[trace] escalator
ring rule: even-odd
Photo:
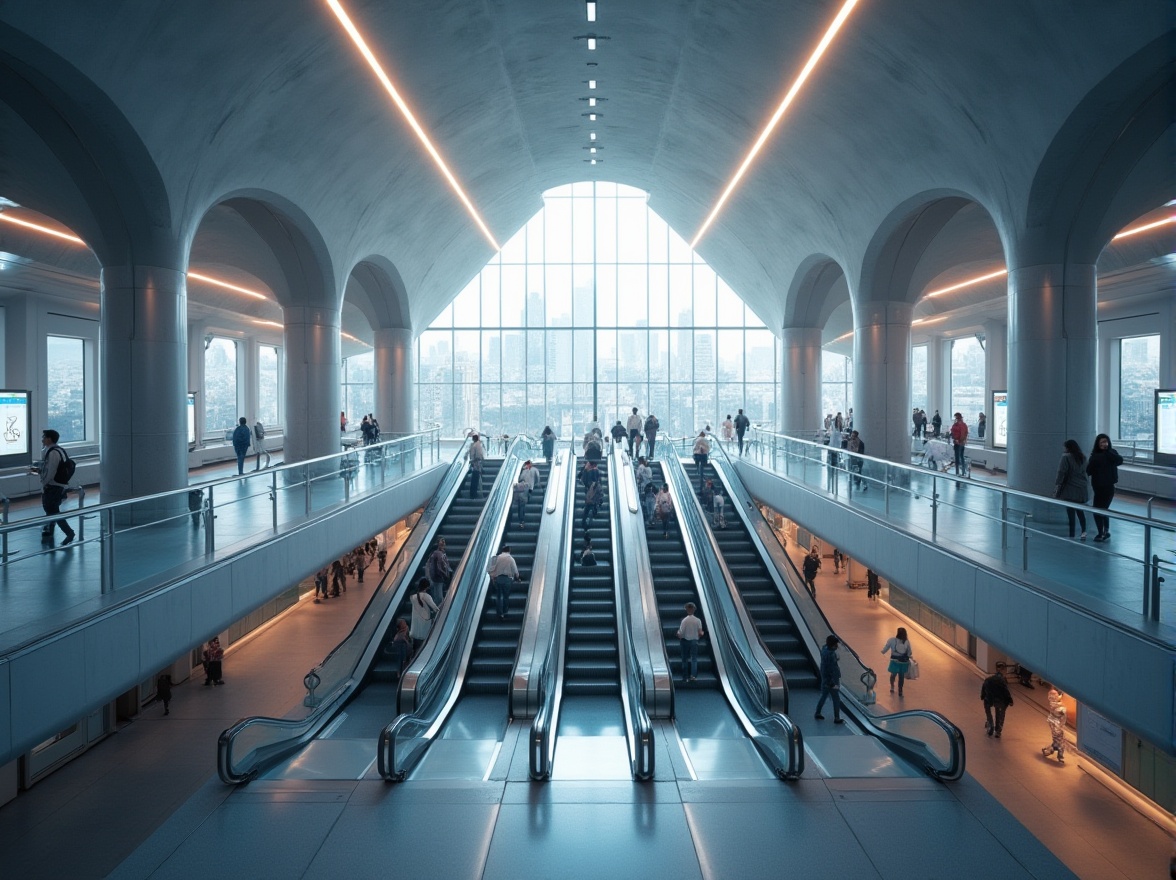
[[[585,531],[582,522],[586,487],[577,479],[573,513],[575,521],[565,640],[564,696],[619,696],[616,607],[610,526],[610,506],[603,495],[608,479],[608,459],[598,462],[601,481],[601,502],[592,525]],[[596,566],[586,566],[580,562],[585,534],[592,539]]]
[[[528,574],[532,571],[543,512],[544,498],[550,472],[548,463],[538,462],[533,466],[540,471],[541,482],[526,505],[525,524],[520,526],[515,523],[515,512],[512,508],[501,543],[512,547],[511,553],[520,572],[521,581],[513,585],[510,593],[507,617],[499,620],[493,587],[489,592],[483,608],[466,675],[464,694],[506,695],[514,663],[528,597],[529,581]]]
[[[680,529],[681,519],[676,515],[668,530],[668,537],[662,538],[662,523],[655,518],[652,526],[647,523],[648,551],[666,650],[679,687],[716,690],[719,686],[710,639],[704,638],[699,646],[697,681],[685,683],[686,675],[677,660],[680,653],[679,641],[676,635],[680,622],[685,615],[685,604],[692,601],[697,607],[696,615],[702,619],[704,631],[709,631],[708,621],[703,617],[701,604]],[[654,484],[660,488],[667,483],[661,462],[649,462]]]

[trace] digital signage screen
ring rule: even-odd
[[[22,390],[0,390],[0,466],[27,466],[31,464],[30,421],[29,392]]]
[[[1007,448],[1008,424],[1008,391],[992,391],[991,420],[991,434],[993,441],[993,446],[997,448]]]
[[[1157,465],[1166,466],[1176,466],[1176,389],[1156,389],[1155,394],[1155,403],[1154,460]]]
[[[194,446],[196,442],[195,402],[195,393],[188,393],[186,410],[187,416],[187,442],[190,447]]]

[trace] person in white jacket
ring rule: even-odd
[[[693,457],[698,470],[699,484],[699,490],[701,491],[705,476],[705,472],[711,447],[705,430],[700,432],[693,445]]]

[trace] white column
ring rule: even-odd
[[[821,411],[821,347],[822,332],[820,328],[787,327],[782,330],[782,352],[780,386],[780,405],[779,426],[782,433],[807,439],[822,426],[823,415]]]
[[[1007,390],[1008,374],[1008,337],[1007,326],[1003,321],[989,320],[984,323],[985,333],[985,367],[986,371],[985,394],[983,409],[988,419],[984,444],[985,448],[993,448],[993,433],[992,392],[996,390]]]
[[[416,412],[415,408],[414,339],[412,329],[384,328],[375,330],[375,395],[376,415],[383,433],[411,433],[415,428]]]
[[[929,335],[927,339],[927,399],[928,433],[931,429],[930,420],[937,408],[944,419],[943,428],[945,431],[951,420],[946,414],[950,407],[949,395],[950,379],[950,357],[947,343],[941,335]]]
[[[288,307],[284,311],[285,381],[285,414],[284,461],[290,463],[340,452],[339,414],[341,407],[341,381],[340,314],[338,310],[310,307]]]
[[[1096,276],[1095,265],[1046,264],[1017,268],[1009,273],[1008,371],[1009,407],[1008,481],[1009,487],[1051,496],[1064,440],[1075,439],[1083,449],[1088,448],[1095,433],[1096,358],[1097,352]]]
[[[904,302],[868,302],[855,306],[854,364],[854,393],[855,425],[866,445],[867,454],[905,464],[910,462],[910,379],[912,306]]]
[[[186,401],[187,385],[187,311],[185,274],[178,270],[150,266],[104,267],[101,271],[100,381],[101,391],[101,477],[102,501],[108,502],[177,489],[187,485]]]

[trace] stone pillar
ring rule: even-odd
[[[380,328],[374,332],[375,396],[376,416],[384,435],[410,433],[415,429],[416,418],[413,333],[411,329],[391,328]]]
[[[285,414],[284,459],[286,464],[340,452],[339,414],[341,409],[341,378],[340,313],[338,309],[315,307],[289,307],[284,309],[285,382]]]
[[[984,443],[985,448],[993,448],[993,429],[995,425],[992,409],[992,392],[996,390],[1007,390],[1008,374],[1008,337],[1007,326],[1002,320],[987,320],[984,325],[985,339],[985,368],[986,372],[984,410],[988,419]]]
[[[948,391],[950,366],[946,343],[942,336],[932,334],[927,337],[927,400],[928,432],[931,431],[930,420],[937,409],[944,418],[943,431],[952,421],[946,414],[950,408]]]
[[[1051,496],[1064,440],[1075,439],[1084,450],[1089,447],[1095,432],[1096,368],[1097,347],[1096,266],[1089,264],[1047,264],[1019,267],[1009,273],[1008,368],[1009,411],[1008,486],[1021,490]]]
[[[100,354],[101,420],[100,438],[102,502],[108,502],[178,489],[188,485],[186,426],[187,362],[187,322],[186,277],[182,271],[152,266],[103,267],[100,274],[101,296]]]
[[[782,349],[780,385],[779,424],[781,433],[810,440],[822,426],[823,416],[821,410],[821,374],[822,332],[820,328],[788,327],[782,329]]]
[[[867,302],[855,305],[854,365],[854,394],[855,426],[866,445],[867,454],[899,463],[910,464],[910,376],[912,305],[904,302]]]

